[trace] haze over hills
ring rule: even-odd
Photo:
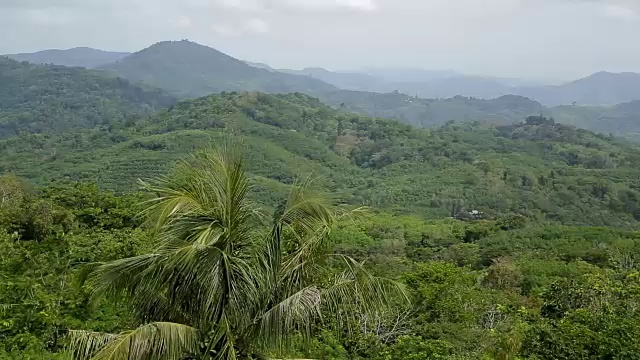
[[[157,43],[118,62],[100,68],[135,82],[141,82],[161,88],[176,96],[183,98],[197,97],[225,91],[259,91],[269,93],[280,93],[301,92],[318,98],[330,105],[341,108],[345,111],[353,111],[372,116],[381,116],[398,119],[406,123],[421,126],[431,126],[440,125],[450,120],[465,121],[490,121],[498,123],[508,123],[522,119],[529,115],[542,113],[542,106],[534,101],[514,96],[499,100],[482,100],[459,97],[448,100],[428,100],[393,92],[382,93],[386,89],[380,88],[381,93],[367,91],[349,91],[325,82],[326,78],[318,78],[317,74],[335,74],[321,69],[308,69],[309,73],[299,72],[286,73],[274,70],[264,64],[255,64],[251,65],[211,48],[187,41]],[[369,78],[369,75],[354,74],[354,82]],[[515,100],[517,104],[512,108],[509,102]],[[523,108],[522,103],[528,103]]]
[[[0,360],[640,360],[640,121],[639,74],[598,71],[640,71],[640,47],[633,46],[633,34],[640,33],[640,0],[120,0],[0,0],[0,54],[83,45],[132,51],[111,62],[68,55],[88,48],[63,50],[48,60],[69,66],[0,59]],[[209,47],[186,41],[155,41],[185,38],[202,39]],[[529,83],[526,78],[550,81]]]
[[[636,140],[640,140],[640,101],[629,102],[607,107],[603,106],[598,107],[594,106],[560,106],[552,108],[552,115],[560,122],[592,130],[593,131],[608,134],[610,133],[618,136],[622,136]]]
[[[555,86],[534,84],[528,80],[466,75],[452,70],[431,70],[408,68],[367,68],[357,71],[341,72],[331,71],[321,68],[306,68],[301,70],[275,69],[267,64],[240,61],[211,48],[186,41],[159,43],[132,56],[125,52],[111,52],[82,47],[65,50],[46,50],[34,53],[14,54],[8,56],[18,61],[106,69],[133,81],[141,81],[169,90],[179,97],[194,97],[222,91],[238,91],[292,92],[299,91],[315,95],[319,93],[340,89],[381,93],[398,92],[423,98],[449,98],[457,96],[491,99],[506,95],[518,95],[531,98],[547,106],[572,105],[613,105],[640,99],[640,74],[600,72],[585,78]],[[267,70],[270,74],[258,72],[253,69]],[[301,75],[304,79],[283,75]],[[190,68],[188,73],[183,68]]]
[[[619,73],[599,72],[588,77],[557,86],[527,87],[515,88],[513,93],[533,98],[549,106],[566,105],[574,103],[581,105],[613,105],[636,100],[640,100],[640,74],[634,73]]]
[[[4,55],[17,61],[25,61],[36,64],[50,64],[68,66],[72,67],[77,66],[87,68],[95,68],[107,64],[115,62],[131,54],[127,52],[113,52],[84,47],[78,47],[64,50],[54,49],[45,50],[33,53],[10,54]]]
[[[574,103],[581,105],[613,105],[640,99],[640,74],[632,73],[616,73],[600,72],[585,78],[556,86],[544,85],[532,85],[527,80],[513,79],[506,79],[458,74],[454,72],[406,71],[392,71],[388,73],[381,70],[374,72],[334,72],[319,68],[309,68],[301,70],[277,70],[284,72],[310,76],[344,89],[375,92],[389,92],[396,91],[425,98],[447,98],[462,96],[484,99],[491,99],[506,95],[519,95],[533,99],[547,106],[570,105]]]
[[[187,41],[160,43],[99,68],[136,83],[140,82],[161,88],[179,98],[189,98],[227,91],[258,91],[270,93],[300,92],[311,95],[343,111],[353,111],[371,116],[392,118],[421,127],[439,126],[449,121],[475,121],[504,124],[520,121],[530,115],[552,115],[560,122],[600,132],[635,138],[640,131],[640,113],[635,106],[623,106],[624,111],[600,106],[564,106],[556,108],[546,108],[542,105],[571,104],[575,101],[577,105],[594,104],[616,104],[617,100],[629,101],[640,97],[640,75],[631,73],[614,74],[599,73],[584,79],[558,86],[517,86],[518,80],[467,76],[451,71],[432,71],[416,69],[367,69],[362,72],[335,72],[320,68],[309,68],[301,70],[276,70],[266,64],[241,61],[214,49]],[[470,93],[472,97],[456,95],[460,93]]]

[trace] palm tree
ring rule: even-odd
[[[157,196],[147,204],[146,216],[154,229],[158,245],[153,253],[95,265],[84,282],[94,299],[106,296],[127,300],[142,325],[136,329],[118,334],[107,334],[70,330],[71,346],[76,359],[237,359],[264,358],[266,354],[283,352],[292,347],[294,339],[309,339],[314,325],[326,314],[335,315],[338,321],[344,320],[349,312],[374,312],[388,305],[394,295],[405,296],[402,287],[391,281],[375,277],[365,271],[362,264],[349,257],[328,253],[327,237],[338,216],[324,199],[310,192],[305,184],[293,186],[288,197],[277,210],[271,221],[267,221],[248,202],[247,197],[250,187],[239,152],[232,146],[227,145],[210,152],[196,155],[180,163],[175,174],[144,185]]]

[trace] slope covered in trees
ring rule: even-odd
[[[328,190],[347,203],[368,205],[398,213],[409,213],[438,218],[458,215],[466,210],[479,210],[489,217],[516,213],[539,219],[558,220],[569,224],[635,226],[640,218],[640,196],[637,185],[640,148],[632,144],[555,123],[547,118],[533,117],[519,125],[493,126],[478,124],[450,124],[438,129],[418,129],[389,120],[369,118],[328,108],[317,100],[302,94],[268,95],[253,93],[228,93],[183,102],[137,122],[115,122],[103,127],[55,136],[25,135],[0,142],[0,147],[5,155],[0,161],[0,170],[23,176],[39,184],[49,183],[53,179],[96,181],[103,186],[120,191],[130,189],[137,178],[165,173],[172,162],[196,148],[206,147],[231,134],[246,144],[248,170],[264,188],[277,191],[294,180],[296,175],[313,173],[319,186]]]
[[[638,359],[640,283],[638,273],[640,202],[640,146],[564,125],[542,116],[530,117],[515,125],[452,123],[438,129],[418,129],[390,120],[367,117],[331,108],[304,94],[227,93],[181,102],[150,116],[126,120],[112,118],[95,128],[78,128],[62,134],[24,134],[0,141],[0,241],[4,253],[0,260],[0,359],[73,359],[66,350],[70,345],[79,360],[107,345],[100,355],[135,353],[156,359],[161,352],[225,354],[266,355],[271,358],[356,359],[390,360],[401,359]],[[215,147],[231,138],[242,145],[249,183],[233,180],[227,185],[222,181],[239,167],[219,171],[203,168],[193,175],[172,169],[174,162],[197,150]],[[322,296],[340,294],[341,300],[357,299],[357,293],[345,290],[356,269],[361,282],[379,276],[402,283],[411,303],[389,295],[387,306],[372,314],[355,310],[362,302],[335,307]],[[224,290],[240,302],[244,290],[255,294],[244,313],[226,303],[190,302],[188,282],[233,261],[235,287]],[[260,235],[285,239],[266,268],[299,269],[291,261],[312,259],[314,274],[287,284],[279,271],[264,279],[278,279],[282,286],[254,288],[262,269],[253,254],[263,250],[253,238]],[[299,178],[313,180],[309,189],[331,195],[343,216],[331,216],[313,202],[282,202]],[[305,245],[324,238],[322,253],[354,258],[350,272],[339,272],[338,263],[307,256]],[[239,189],[246,198],[236,212],[224,213],[216,205],[227,189]],[[240,225],[243,242],[220,231],[218,217],[239,213]],[[204,239],[229,239],[228,256],[220,258]],[[201,312],[190,305],[228,310],[226,324],[210,320],[220,311]],[[138,178],[157,179],[144,193],[136,192]],[[214,276],[206,283],[209,289],[223,289],[225,282]],[[156,211],[139,216],[152,198],[160,202]],[[119,195],[82,183],[65,184],[71,180],[93,181]],[[92,269],[97,269],[83,288],[76,284]],[[189,161],[219,164],[206,156]],[[146,262],[156,256],[165,256],[168,262]],[[198,330],[213,324],[216,332],[204,333]],[[368,276],[359,271],[363,261],[371,272]],[[244,204],[254,204],[266,211],[255,212]],[[289,332],[301,323],[306,333]],[[263,312],[278,300],[278,310]],[[160,221],[153,214],[175,216]],[[162,211],[175,205],[179,211]],[[309,221],[311,217],[332,223]],[[31,187],[16,174],[38,187]]]
[[[51,134],[60,133],[78,128],[92,128],[98,125],[106,125],[151,112],[170,105],[175,102],[174,98],[159,90],[144,88],[132,85],[126,80],[106,76],[102,73],[78,68],[38,65],[17,62],[0,56],[0,138],[4,138],[22,133],[46,133]]]
[[[192,208],[195,200],[213,202],[226,194],[225,177],[215,172],[203,172],[194,177],[175,172],[160,180],[165,184],[176,181],[179,186],[164,193],[156,186],[146,193],[118,196],[86,184],[50,187],[35,191],[11,175],[0,176],[0,242],[4,252],[0,260],[0,320],[0,359],[62,360],[87,359],[91,354],[114,360],[132,352],[136,358],[160,359],[163,352],[173,359],[204,352],[208,359],[233,359],[228,354],[255,355],[270,346],[269,358],[305,358],[333,360],[458,359],[638,359],[639,314],[636,305],[640,298],[638,271],[639,232],[600,227],[573,227],[520,216],[502,216],[495,220],[467,219],[426,220],[418,216],[395,216],[375,211],[350,211],[350,216],[322,218],[326,213],[312,201],[279,203],[272,225],[284,224],[281,231],[268,231],[272,222],[253,221],[245,212],[225,212],[214,205]],[[319,287],[309,286],[257,319],[245,320],[257,309],[252,303],[272,298],[244,296],[254,284],[241,281],[248,275],[243,263],[257,260],[244,254],[264,247],[264,241],[250,242],[250,236],[284,236],[282,258],[274,258],[264,266],[284,265],[282,269],[312,273]],[[168,323],[168,319],[203,327],[218,313],[200,312],[197,306],[215,306],[218,301],[190,303],[184,281],[202,281],[233,294],[232,300],[248,306],[243,313],[229,305],[223,322],[214,322],[216,332],[204,333],[191,327]],[[372,275],[402,282],[411,303],[390,295],[384,299],[393,307],[376,308],[377,312],[358,311],[347,302],[354,298],[354,306],[363,305],[355,291],[348,290],[356,270],[365,284]],[[298,252],[305,252],[306,237],[323,239],[324,251],[330,251],[336,259],[353,257],[351,270],[341,274],[330,260],[311,263],[311,268],[292,266]],[[228,237],[217,229],[228,224],[213,217],[232,214],[249,221]],[[220,272],[218,261],[232,269],[232,287],[224,287],[224,279],[208,275]],[[325,292],[341,295],[342,311],[326,304]],[[223,260],[217,260],[215,248],[224,244],[234,250]],[[145,218],[138,216],[153,197],[158,207]],[[263,192],[262,200],[275,195],[255,183],[250,193]],[[273,293],[278,298],[278,286],[269,286],[253,294]],[[285,332],[305,319],[304,333]],[[333,219],[330,229],[308,218]],[[83,288],[77,285],[91,269],[97,269]],[[208,247],[203,240],[213,238],[230,240]],[[201,184],[205,179],[212,187],[184,187],[185,183]],[[373,273],[366,276],[360,270],[363,261]],[[258,326],[264,318],[285,320]],[[301,284],[294,281],[280,283],[283,289]],[[153,321],[163,321],[128,332],[122,332]],[[176,217],[159,223],[154,215]],[[277,272],[265,279],[276,279],[288,273]],[[243,210],[258,215],[245,203]],[[166,257],[167,262],[152,260],[158,256]],[[325,314],[323,318],[314,316],[317,309]],[[200,286],[193,296],[203,297]],[[162,211],[176,206],[179,212]],[[255,328],[249,335],[241,330]],[[154,296],[156,289],[166,296]],[[76,349],[75,355],[64,349]]]

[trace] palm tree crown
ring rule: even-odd
[[[338,217],[326,200],[310,192],[306,186],[294,185],[288,197],[277,210],[271,221],[266,221],[250,204],[247,198],[250,187],[239,152],[232,146],[227,145],[210,152],[198,154],[179,164],[176,173],[144,186],[157,195],[148,204],[145,214],[156,233],[157,247],[153,253],[96,265],[91,269],[85,283],[94,298],[109,296],[127,299],[142,326],[119,334],[105,334],[71,330],[72,349],[77,359],[177,359],[194,358],[227,360],[260,357],[270,353],[287,351],[295,335],[307,340],[311,335],[311,326],[328,313],[343,319],[346,308],[363,312],[373,312],[387,305],[392,294],[404,294],[401,287],[390,281],[374,277],[365,271],[360,263],[348,257],[328,253],[327,237]]]

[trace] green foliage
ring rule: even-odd
[[[237,350],[240,356],[268,355],[273,358],[366,359],[430,358],[469,359],[637,359],[639,271],[640,149],[636,145],[556,123],[543,116],[515,125],[449,124],[434,130],[417,129],[384,119],[373,119],[330,109],[309,96],[227,93],[179,103],[154,115],[132,121],[113,120],[110,126],[75,130],[59,134],[25,134],[0,141],[0,243],[4,252],[0,262],[0,358],[64,359],[67,329],[85,329],[74,334],[77,348],[94,350],[109,341],[115,349],[172,343],[180,345],[164,352],[211,349],[218,355]],[[231,137],[243,144],[248,176],[240,178],[236,167],[223,169],[212,157],[192,157],[172,172],[172,164],[196,149],[213,147]],[[345,208],[372,207],[340,217],[315,205],[315,193],[298,191],[298,175],[305,176]],[[368,291],[379,276],[404,282],[412,299],[410,306]],[[86,263],[101,262],[84,291],[74,285]],[[140,201],[155,199],[155,228],[142,221]],[[337,299],[350,300],[349,280],[369,281],[370,287],[360,288],[358,301],[339,305]],[[345,261],[317,261],[307,268],[282,259],[313,259],[322,254],[335,254]],[[139,178],[163,178],[144,195],[130,193]],[[223,276],[193,276],[189,274],[218,274],[224,268],[232,270],[235,287],[224,287]],[[392,305],[383,311],[359,312],[357,306],[379,301]],[[227,188],[209,175],[209,164],[230,177]],[[281,273],[257,271],[259,260],[266,269],[280,264]],[[224,212],[221,197],[232,202],[238,211]],[[253,217],[255,204],[274,216]],[[260,252],[266,244],[279,244],[279,251]],[[229,213],[239,217],[241,226],[230,226]],[[294,273],[296,281],[283,281],[286,272]],[[242,196],[225,197],[229,188]],[[273,286],[273,278],[291,286]],[[331,301],[315,303],[318,294]],[[372,273],[361,272],[363,262]],[[167,261],[148,260],[157,255]]]
[[[313,174],[317,184],[346,203],[363,204],[394,213],[415,214],[430,218],[464,215],[473,210],[482,212],[484,217],[507,217],[516,214],[533,219],[544,219],[579,225],[608,225],[634,227],[640,218],[640,194],[637,182],[640,150],[637,146],[562,125],[519,125],[495,127],[470,124],[451,124],[436,130],[420,130],[388,120],[368,118],[333,110],[302,94],[276,95],[230,93],[186,101],[137,123],[115,123],[112,127],[77,131],[58,136],[28,135],[1,141],[0,146],[5,155],[0,161],[0,168],[28,178],[38,184],[46,184],[52,179],[90,181],[117,191],[128,191],[138,178],[166,173],[172,163],[196,148],[205,148],[231,134],[246,145],[248,171],[259,179],[265,191],[251,196],[268,198],[272,190],[283,189],[279,183],[290,184],[299,174]]]
[[[444,341],[438,340],[424,340],[419,337],[404,336],[399,338],[395,344],[378,357],[381,359],[387,360],[404,359],[411,360],[434,359],[450,359],[453,354],[454,346]]]
[[[347,310],[360,314],[372,314],[386,308],[395,296],[404,296],[402,287],[394,282],[368,274],[360,263],[345,255],[330,255],[326,240],[336,216],[322,197],[314,194],[304,186],[293,186],[287,199],[283,200],[271,219],[273,224],[265,225],[247,200],[249,184],[237,149],[221,147],[210,153],[202,153],[182,163],[171,177],[164,177],[145,187],[157,195],[147,202],[146,217],[154,232],[155,250],[151,253],[95,265],[89,274],[85,285],[94,300],[103,296],[126,300],[138,322],[137,329],[116,334],[103,334],[92,331],[71,331],[70,336],[75,357],[79,359],[174,359],[193,356],[224,360],[253,358],[290,350],[297,334],[307,341],[311,338],[311,327],[326,313],[336,317],[338,324],[348,318]]]
[[[126,80],[110,77],[98,72],[83,69],[49,65],[35,65],[0,57],[0,138],[5,138],[23,133],[38,133],[57,134],[80,128],[92,128],[98,126],[108,127],[112,124],[168,106],[174,102],[173,98],[158,90],[152,90],[132,85]]]
[[[94,185],[78,185],[70,188],[60,187],[37,193],[26,192],[21,195],[22,202],[13,205],[10,211],[0,211],[0,243],[3,250],[0,266],[0,359],[6,351],[10,358],[41,359],[63,359],[63,355],[46,355],[48,351],[60,352],[64,345],[64,335],[68,328],[84,325],[107,331],[128,322],[127,316],[111,304],[100,304],[96,313],[91,314],[86,295],[75,286],[78,264],[117,258],[125,254],[133,255],[148,242],[148,237],[132,223],[118,227],[112,224],[122,224],[122,215],[131,212],[132,199],[98,191]],[[102,204],[104,211],[97,221],[85,216],[87,212],[93,212],[89,205]],[[15,179],[8,176],[1,176],[0,184],[15,183]]]

